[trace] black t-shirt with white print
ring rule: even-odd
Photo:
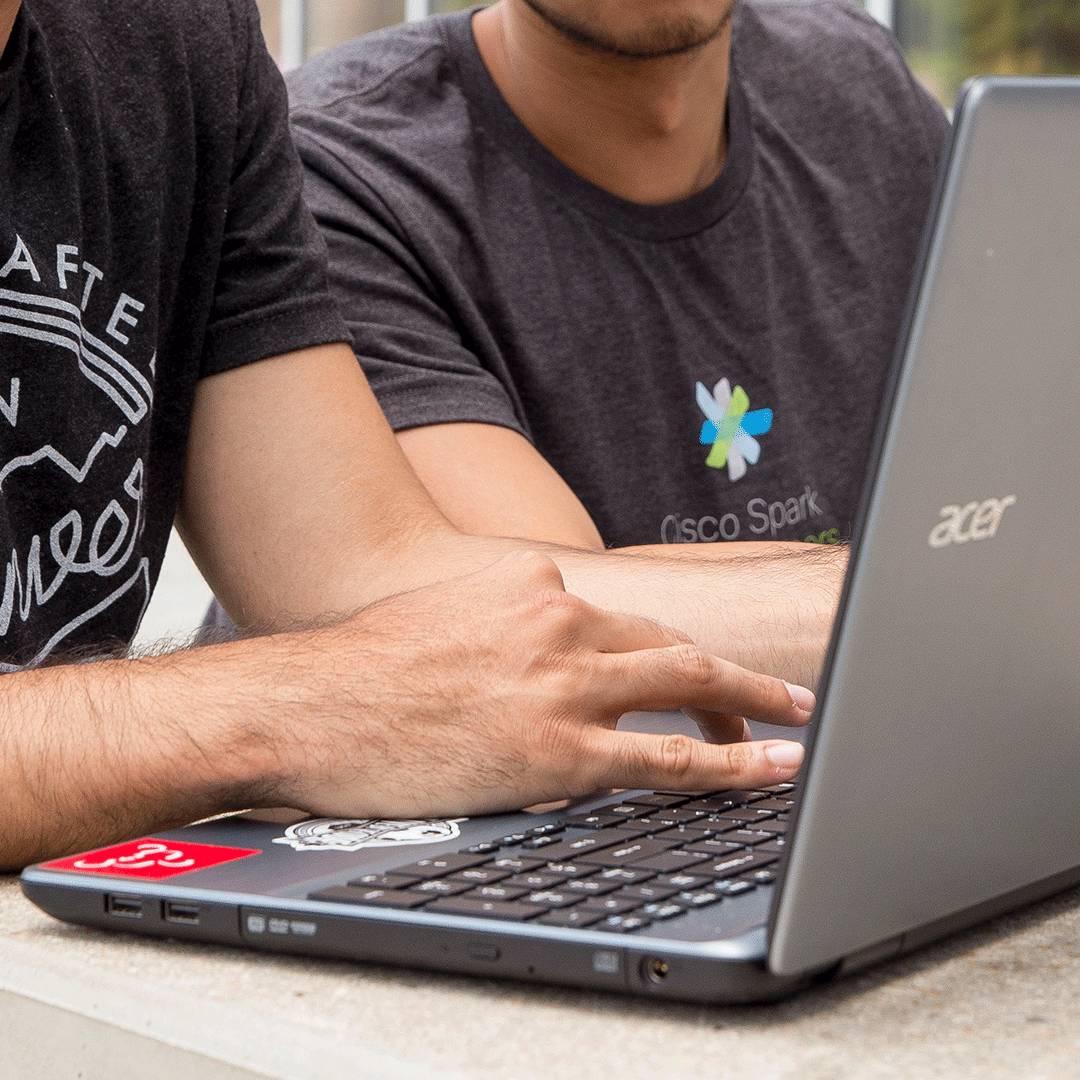
[[[240,0],[25,0],[0,65],[0,569],[0,657],[3,669],[132,637],[145,608],[163,556],[180,486],[192,397],[197,378],[305,346],[344,339],[344,332],[326,290],[320,242],[301,201],[299,171],[285,122],[285,90],[263,45],[255,4]]]

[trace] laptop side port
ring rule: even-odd
[[[642,964],[644,975],[648,982],[655,984],[659,984],[665,981],[669,973],[669,965],[662,959],[655,957],[645,958]]]
[[[139,919],[143,917],[143,901],[141,897],[115,894],[105,894],[105,910],[108,915],[124,918]]]
[[[177,923],[189,925],[198,925],[200,912],[198,905],[186,902],[165,900],[162,905],[162,914],[164,921],[171,923]]]

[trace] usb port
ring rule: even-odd
[[[176,901],[164,901],[163,906],[163,917],[166,922],[179,923],[190,925],[197,925],[199,921],[199,907],[194,904]]]
[[[114,894],[107,894],[105,900],[106,913],[110,915],[125,918],[143,918],[143,900],[139,897]]]

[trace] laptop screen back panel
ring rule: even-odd
[[[871,496],[866,506],[821,702],[819,726],[770,944],[770,968],[785,975],[822,965],[1080,865],[1080,232],[1080,80],[981,80],[971,88],[960,111],[940,217],[932,236]]]

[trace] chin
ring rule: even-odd
[[[644,59],[675,55],[696,50],[718,37],[725,29],[738,0],[596,0],[587,4],[576,0],[522,0],[537,14],[562,34],[580,44],[606,53]]]

